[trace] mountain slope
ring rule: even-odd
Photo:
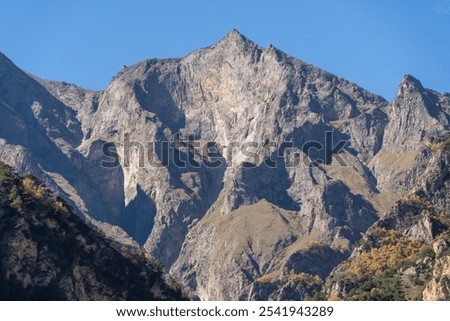
[[[115,248],[104,236],[92,229],[73,214],[61,198],[52,196],[35,178],[28,176],[21,178],[15,175],[9,167],[0,162],[0,274],[1,300],[181,300],[183,296],[169,287],[164,281],[158,264],[150,260],[147,254],[137,252],[133,249],[127,250]]]
[[[420,299],[431,300],[450,300],[449,266],[450,252],[450,201],[449,197],[450,179],[449,167],[450,161],[450,135],[448,134],[427,144],[427,148],[433,151],[433,155],[421,178],[415,185],[412,191],[404,196],[386,216],[381,219],[371,227],[363,238],[357,245],[350,258],[339,265],[332,273],[328,279],[326,287],[329,294],[335,298],[351,299],[388,300]]]

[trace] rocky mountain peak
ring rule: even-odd
[[[399,87],[397,94],[388,111],[390,120],[384,140],[384,145],[392,150],[414,150],[418,151],[418,142],[422,143],[429,134],[435,135],[447,129],[449,124],[449,119],[445,109],[446,102],[441,103],[442,98],[440,94],[431,90],[424,88],[419,80],[410,75],[405,75]]]
[[[420,80],[419,80],[413,76],[409,74],[405,74],[403,78],[402,83],[407,83],[414,84],[414,85],[422,87]]]
[[[234,43],[235,44],[243,43],[247,42],[251,42],[250,40],[243,35],[236,29],[231,29],[226,35],[220,42],[226,42],[230,44]]]
[[[407,74],[408,75],[405,75],[399,87],[399,89],[397,95],[398,96],[406,95],[411,93],[418,92],[419,92],[425,89],[424,88],[420,81],[411,75]]]
[[[210,46],[211,49],[221,51],[224,49],[228,50],[236,50],[242,52],[248,51],[248,49],[253,48],[258,46],[255,43],[243,35],[236,29],[231,29],[227,34],[227,35],[214,45]]]

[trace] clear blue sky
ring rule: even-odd
[[[0,0],[0,50],[23,69],[42,78],[66,81],[91,89],[103,89],[122,66],[134,63],[148,58],[181,57],[198,48],[207,46],[221,39],[233,27],[263,47],[270,44],[300,59],[357,83],[367,89],[388,99],[392,98],[404,74],[411,74],[422,81],[424,86],[443,92],[450,92],[450,0],[368,1],[345,0],[341,1],[308,0],[304,1],[264,1],[260,0],[222,1],[204,0],[180,1],[108,0],[50,1]]]

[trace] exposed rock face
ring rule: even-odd
[[[448,245],[446,241],[444,240],[437,240],[437,241],[433,243],[433,249],[435,253],[436,256],[440,256],[448,249]]]
[[[422,143],[448,128],[450,97],[424,88],[411,76],[405,77],[392,104],[354,84],[294,58],[271,46],[264,49],[233,30],[225,38],[210,47],[196,51],[181,59],[147,60],[121,71],[103,92],[90,92],[71,85],[32,78],[18,69],[5,56],[0,56],[0,158],[22,173],[30,172],[41,178],[74,206],[79,214],[92,217],[95,224],[106,229],[113,224],[120,227],[118,238],[126,239],[125,231],[155,257],[201,299],[279,299],[286,270],[295,274],[306,273],[325,277],[333,267],[350,254],[353,246],[373,223],[389,209],[418,179],[432,154]],[[210,142],[220,150],[216,158],[220,167],[199,148],[171,147],[168,154],[162,149],[164,142],[180,139]],[[103,160],[113,161],[102,153],[104,142],[113,142],[120,157],[118,166],[111,168],[100,167]],[[279,279],[255,293],[258,279],[268,275]],[[409,232],[413,236],[429,233],[426,220]],[[191,161],[185,166],[177,166],[174,154]],[[347,141],[343,148],[329,152],[341,140]],[[149,143],[156,142],[152,158],[148,157]],[[251,147],[244,154],[235,144]],[[295,286],[301,298],[307,292]],[[298,154],[303,161],[292,167]],[[320,149],[312,141],[332,148]],[[281,147],[285,141],[291,142],[289,148]],[[166,166],[151,166],[150,162],[161,163]]]
[[[445,257],[438,259],[435,264],[433,274],[433,278],[428,284],[425,289],[423,293],[423,299],[429,301],[446,300],[450,300],[450,256],[445,256]]]
[[[424,172],[408,194],[401,199],[386,216],[377,221],[357,244],[350,258],[337,266],[328,278],[325,288],[329,295],[343,299],[380,299],[387,300],[396,299],[450,300],[449,289],[449,258],[448,243],[450,239],[450,204],[448,196],[450,191],[450,177],[449,173],[450,159],[450,135],[448,133],[426,144],[432,155]],[[386,287],[387,282],[395,284],[395,291]]]
[[[382,149],[369,163],[378,182],[378,186],[381,191],[388,190],[397,198],[409,191],[423,171],[428,159],[427,151],[422,146],[430,137],[434,137],[449,129],[449,94],[441,95],[436,92],[424,88],[420,81],[407,74],[403,80],[398,90],[397,95],[393,102],[385,109],[390,121],[384,131]]]
[[[134,249],[117,248],[101,234],[93,230],[71,211],[62,199],[53,196],[37,181],[31,177],[20,178],[13,174],[10,168],[0,162],[0,274],[1,300],[181,300],[183,296],[169,287],[162,278],[162,273],[156,262],[150,260],[149,255]]]

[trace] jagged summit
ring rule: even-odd
[[[236,29],[233,28],[227,33],[225,37],[220,40],[219,43],[223,43],[224,44],[234,46],[239,46],[243,44],[256,46],[262,49],[262,47],[253,41],[242,34]],[[270,44],[264,49],[268,51],[274,51],[279,52],[281,51],[272,44]]]
[[[401,85],[405,84],[413,86],[419,89],[423,89],[423,86],[421,82],[416,78],[409,74],[406,74],[403,78]]]
[[[243,38],[245,39],[246,37],[240,33],[237,29],[234,28],[232,29],[226,34],[225,38],[238,38],[243,39]]]
[[[230,50],[247,51],[250,49],[259,48],[257,44],[243,35],[236,29],[231,29],[226,35],[226,36],[208,48],[214,50],[218,50],[222,51],[224,49]]]
[[[404,97],[405,96],[409,96],[412,94],[419,93],[424,91],[424,88],[420,81],[416,78],[409,74],[406,74],[403,78],[398,88],[396,98]]]
[[[235,43],[236,44],[238,43],[249,42],[253,43],[253,41],[252,41],[243,35],[236,29],[232,29],[226,34],[227,35],[218,42],[225,42],[231,44]]]

